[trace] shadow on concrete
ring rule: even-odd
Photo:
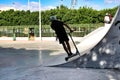
[[[46,64],[50,62],[50,61],[54,61],[54,58],[59,56],[56,55],[51,55],[49,54],[55,51],[51,50],[38,50],[30,49],[30,50],[23,48],[17,49],[12,47],[8,48],[4,48],[0,47],[0,68],[3,67],[18,66],[33,66]]]
[[[17,66],[33,65],[40,65],[41,64],[40,61],[40,51],[38,50],[28,50],[23,48],[17,49],[10,47],[12,48],[4,48],[0,47],[0,67],[4,67]]]
[[[49,80],[47,79],[52,80],[84,80],[82,79],[87,80],[119,80],[120,78],[120,72],[117,70],[98,69],[83,69],[63,68],[44,67],[41,66],[41,65],[48,62],[55,62],[58,58],[56,57],[60,57],[58,55],[54,55],[54,56],[49,53],[55,52],[51,50],[40,50],[42,51],[36,50],[28,50],[23,48],[19,49],[11,48],[4,48],[0,47],[0,79],[3,80]],[[60,55],[62,55],[61,53]],[[13,67],[14,66],[16,67]]]

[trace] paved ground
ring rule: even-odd
[[[46,67],[42,65],[43,63],[51,60],[53,62],[57,60],[53,58],[60,55],[50,55],[50,53],[55,51],[59,51],[63,50],[61,45],[59,45],[57,41],[56,42],[54,38],[52,39],[45,39],[45,38],[41,41],[38,40],[34,41],[30,41],[22,40],[18,41],[4,40],[0,40],[0,80],[120,80],[120,72],[119,70],[109,69],[98,69],[74,68],[60,68],[50,67]],[[42,54],[42,58],[41,56]]]

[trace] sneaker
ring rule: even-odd
[[[68,56],[74,55],[73,54],[73,53],[69,53]]]

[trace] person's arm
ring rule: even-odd
[[[55,26],[51,24],[50,27],[54,30],[55,30],[54,27]]]
[[[105,16],[104,18],[104,23],[105,21]]]
[[[71,32],[75,31],[71,29],[68,25],[64,23],[64,24],[70,31]]]

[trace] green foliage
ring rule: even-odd
[[[49,17],[55,15],[56,15],[58,19],[70,24],[78,24],[93,23],[103,23],[104,19],[104,17],[106,13],[107,12],[111,14],[112,14],[113,17],[117,9],[117,7],[110,9],[106,9],[98,11],[98,10],[93,9],[89,7],[84,7],[86,6],[82,7],[78,8],[80,9],[69,9],[65,6],[61,5],[62,6],[55,8],[57,9],[46,10],[48,11],[42,11],[41,13],[42,21],[42,25],[46,24],[50,24],[50,22]]]
[[[106,9],[98,11],[89,7],[81,7],[78,9],[70,9],[63,5],[62,5],[58,7],[57,5],[56,9],[47,10],[45,11],[41,11],[41,21],[42,25],[48,24],[47,25],[51,24],[50,23],[50,19],[49,21],[50,16],[55,15],[56,15],[58,19],[70,24],[79,24],[94,23],[103,23],[103,19],[105,15],[106,11],[107,12],[112,14],[113,17],[117,9],[117,7],[110,9]],[[38,25],[39,23],[39,13],[38,11],[34,12],[30,12],[29,10],[27,11],[14,11],[12,8],[11,10],[5,11],[0,12],[0,26],[9,26],[24,25]]]
[[[0,26],[10,26],[23,25],[38,25],[39,23],[39,15],[38,11],[36,12],[30,12],[29,10],[27,11],[15,11],[12,9],[7,11],[2,11],[0,14]]]

